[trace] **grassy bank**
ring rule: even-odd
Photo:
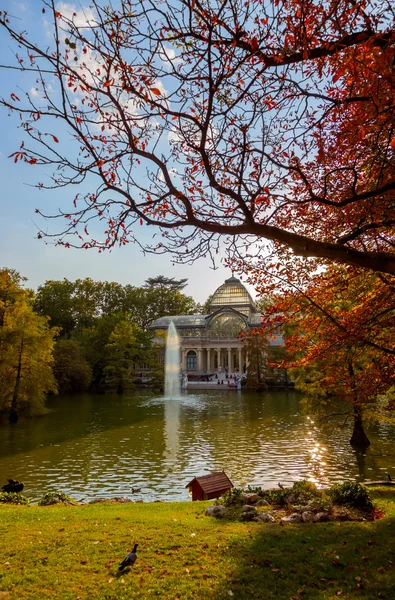
[[[291,525],[282,527],[278,525],[219,521],[203,516],[207,503],[169,503],[40,507],[0,506],[0,599],[13,600],[64,599],[150,599],[157,598],[186,600],[190,598],[212,599],[313,600],[395,598],[394,564],[395,560],[395,491],[391,489],[371,490],[374,501],[385,514],[384,518],[371,523],[347,522]],[[138,559],[131,572],[123,574],[117,571],[118,564],[132,547],[134,541],[139,542]]]

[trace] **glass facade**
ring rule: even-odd
[[[222,313],[212,318],[210,322],[207,331],[207,336],[210,338],[220,339],[221,338],[234,338],[238,337],[240,333],[246,329],[246,324],[243,318],[233,313]]]

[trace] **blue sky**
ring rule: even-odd
[[[200,260],[192,266],[172,265],[170,255],[155,256],[143,254],[137,245],[132,245],[101,254],[94,250],[74,250],[48,245],[36,238],[39,226],[45,228],[42,219],[35,214],[35,207],[53,212],[59,207],[70,207],[71,192],[67,190],[40,191],[32,186],[43,177],[40,169],[20,162],[16,164],[8,156],[17,150],[23,138],[23,133],[18,127],[18,115],[9,116],[3,107],[0,111],[1,134],[0,139],[0,172],[1,184],[0,205],[0,265],[16,269],[28,279],[28,285],[34,288],[48,279],[71,279],[89,277],[93,279],[115,281],[125,284],[142,285],[146,278],[161,274],[178,278],[188,277],[190,283],[184,291],[202,303],[231,273],[221,265],[216,271],[212,269],[209,260]],[[45,23],[45,15],[41,14],[42,0],[2,0],[1,7],[20,20],[20,28],[27,30],[33,39],[44,40],[49,33]],[[11,92],[18,94],[31,89],[34,82],[27,73],[12,72],[1,69],[0,74],[0,96],[8,99]],[[0,29],[0,64],[15,64],[10,41],[4,31]],[[77,11],[81,5],[77,2],[69,2]],[[147,227],[147,238],[152,236],[153,230]]]

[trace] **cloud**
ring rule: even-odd
[[[91,7],[85,7],[81,6],[78,8],[73,4],[65,2],[61,2],[56,5],[57,12],[58,10],[62,16],[71,21],[78,27],[88,27],[97,23],[97,19],[94,12]]]

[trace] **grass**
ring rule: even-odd
[[[0,505],[0,599],[12,600],[77,599],[108,600],[137,599],[142,600],[158,598],[164,599],[267,600],[315,600],[395,598],[394,556],[395,552],[395,490],[391,489],[371,490],[374,501],[385,514],[384,518],[370,523],[354,522],[307,524],[285,526],[266,524],[219,521],[203,516],[207,503],[101,504],[75,507],[58,505],[50,507]],[[139,543],[137,562],[130,572],[118,573],[117,567],[135,541]]]

